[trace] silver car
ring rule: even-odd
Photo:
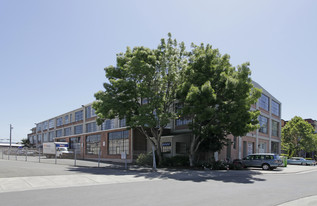
[[[295,157],[291,158],[287,160],[287,164],[300,165],[314,165],[315,167],[316,163],[315,160],[306,160],[305,158],[299,157]]]
[[[283,165],[283,163],[279,155],[270,153],[258,153],[256,154],[252,154],[242,159],[242,165],[245,167],[258,167],[263,169],[264,170],[272,170]]]

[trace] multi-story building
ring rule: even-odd
[[[218,153],[215,154],[215,158],[220,160],[229,159],[229,160],[236,159],[241,159],[249,154],[256,153],[275,153],[280,154],[281,150],[281,102],[271,95],[270,93],[257,83],[253,81],[253,86],[262,90],[262,94],[258,101],[255,105],[252,105],[251,110],[260,110],[259,121],[260,128],[241,137],[235,137],[231,135],[228,138],[228,146],[224,147],[224,149]]]
[[[100,154],[101,159],[108,160],[120,161],[122,152],[127,153],[127,159],[131,162],[141,153],[151,152],[151,143],[136,129],[127,129],[125,119],[108,119],[104,121],[102,125],[98,126],[96,122],[97,117],[91,103],[77,109],[35,124],[36,126],[28,136],[31,144],[40,148],[43,142],[64,141],[69,142],[70,149],[75,149],[80,158],[89,159],[97,158]],[[228,139],[229,146],[224,148],[221,152],[216,153],[216,159],[233,159],[240,158],[254,152],[269,152],[280,153],[281,103],[254,81],[254,86],[262,89],[263,93],[257,104],[252,106],[253,110],[257,109],[261,111],[259,119],[261,128],[259,130],[249,133],[243,137],[237,137],[229,136]],[[190,142],[190,131],[187,124],[192,120],[188,119],[176,119],[170,123],[164,131],[161,143],[162,152],[166,156],[187,155],[189,150]],[[179,105],[175,104],[176,111]]]

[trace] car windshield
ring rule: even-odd
[[[67,148],[64,148],[62,147],[58,149],[61,151],[67,151]]]

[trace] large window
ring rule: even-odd
[[[42,123],[40,123],[36,125],[36,130],[37,132],[41,131],[42,125]]]
[[[260,107],[265,110],[268,111],[269,111],[269,97],[263,94],[262,94],[259,100],[259,107]]]
[[[56,121],[56,125],[57,127],[63,125],[63,118],[61,117],[59,118],[57,118]]]
[[[259,121],[260,127],[259,132],[267,134],[268,132],[268,118],[265,117],[261,115],[259,117]]]
[[[80,151],[80,137],[72,137],[74,138],[70,138],[69,141],[69,148],[72,149],[77,149],[75,150]]]
[[[126,152],[126,154],[129,154],[129,131],[127,130],[123,131],[115,132],[108,133],[108,151],[110,155],[121,154],[122,152]]]
[[[272,114],[273,114],[277,116],[280,116],[280,104],[276,102],[273,100],[272,101],[272,106],[271,104]]]
[[[93,117],[95,117],[96,116],[94,108],[93,109],[91,105],[89,106],[88,106],[85,108],[86,112],[85,110],[86,114],[86,119]]]
[[[78,125],[74,127],[74,134],[79,134],[83,133],[83,125]]]
[[[278,130],[279,132],[279,123],[276,121],[272,120],[272,136],[277,136],[277,138],[279,134]]]
[[[49,126],[50,130],[52,127],[53,129],[55,125],[54,124],[54,119],[50,119],[52,120],[49,120]]]
[[[101,139],[101,135],[99,134],[97,135],[92,135],[86,136],[86,154],[93,155],[98,155],[99,153],[101,144],[100,143]]]
[[[102,131],[103,130],[114,129],[115,128],[114,123],[114,119],[108,119],[106,120],[105,120],[101,126]]]
[[[97,131],[97,127],[96,122],[91,122],[93,123],[87,123],[86,126],[86,132],[88,133]]]
[[[61,137],[62,135],[62,129],[58,130],[56,130],[56,137]]]
[[[44,122],[43,123],[43,130],[47,130],[48,128],[48,122],[46,121]]]
[[[75,122],[83,120],[83,110],[80,111],[76,112],[75,113]]]
[[[54,131],[50,131],[52,132],[49,132],[49,142],[53,142],[54,138]]]
[[[69,120],[69,115],[66,115],[64,118],[65,125],[66,123],[67,125],[70,121]]]
[[[42,142],[42,135],[40,134],[38,135],[37,136],[37,142],[40,143]]]
[[[119,127],[126,127],[126,118],[122,118],[124,119],[120,119],[119,124],[120,124]]]
[[[67,127],[69,128],[65,128],[64,131],[64,136],[70,136],[71,134],[71,127]]]
[[[48,133],[44,133],[43,136],[43,142],[48,142],[49,141],[48,137]]]

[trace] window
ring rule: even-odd
[[[50,132],[49,133],[49,142],[53,142],[54,138],[54,131]]]
[[[63,118],[61,117],[59,118],[57,118],[56,121],[56,125],[57,127],[63,125]]]
[[[70,136],[71,134],[71,127],[67,127],[69,128],[65,128],[64,131],[64,136]]]
[[[83,110],[76,112],[75,113],[75,122],[77,122],[83,120]]]
[[[187,147],[186,144],[187,143],[181,142],[176,142],[176,153],[179,154],[186,154],[187,149],[185,148]]]
[[[95,109],[93,108],[92,108],[91,104],[90,106],[86,107],[85,110],[86,115],[86,119],[93,117],[97,116],[96,115],[95,113]]]
[[[272,120],[272,136],[277,136],[277,138],[279,134],[278,130],[279,132],[279,123],[276,121]]]
[[[66,124],[70,123],[69,122],[69,116],[67,114],[64,118],[65,125]]]
[[[42,125],[41,123],[40,123],[36,125],[36,130],[37,132],[41,131]]]
[[[129,154],[129,131],[127,130],[123,131],[115,132],[108,133],[108,151],[110,155],[121,154],[122,152],[126,152],[126,154]]]
[[[49,141],[48,137],[48,133],[44,133],[43,136],[43,140],[44,138],[43,142],[48,142]]]
[[[97,127],[96,122],[94,122],[86,124],[86,132],[88,133],[97,131]]]
[[[175,125],[177,126],[186,125],[187,125],[193,121],[191,119],[187,119],[179,118],[181,119],[176,119]]]
[[[192,120],[187,118],[182,117],[175,120],[175,125],[178,126],[187,125],[192,122]],[[183,104],[178,103],[176,104],[175,105],[175,112],[178,113],[180,112],[183,107]]]
[[[108,120],[104,121],[102,125],[101,124],[101,129],[104,130],[113,129],[114,127],[114,119],[109,120],[108,118]]]
[[[91,105],[87,107],[86,106],[85,111],[86,115],[86,119],[91,118]]]
[[[42,123],[43,129],[43,130],[47,130],[48,128],[48,122],[46,121]]]
[[[126,119],[124,118],[122,119],[120,119],[119,125],[120,123],[119,127],[126,127]]]
[[[272,101],[271,105],[272,113],[273,114],[277,116],[280,116],[280,104],[278,103],[273,100]]]
[[[61,137],[62,135],[62,129],[58,130],[56,130],[56,137]]]
[[[80,137],[72,137],[74,138],[70,138],[69,141],[69,148],[72,149],[76,149],[76,150],[80,149]]]
[[[37,142],[40,143],[42,142],[42,135],[40,134],[38,135],[37,136]]]
[[[261,115],[259,117],[259,121],[260,127],[259,132],[267,134],[268,132],[268,118],[265,117]]]
[[[98,155],[99,153],[101,144],[100,143],[101,139],[101,135],[99,134],[97,135],[90,135],[86,137],[86,154],[93,155]]]
[[[259,100],[259,107],[260,107],[265,110],[268,111],[269,111],[269,97],[263,94],[262,94]]]
[[[79,134],[83,133],[83,125],[78,125],[74,127],[74,134]]]
[[[52,120],[49,120],[49,126],[50,130],[52,127],[53,129],[55,125],[54,124],[54,119],[50,119]]]
[[[238,137],[234,136],[233,141],[233,149],[236,149],[237,143],[237,138]]]
[[[272,140],[271,145],[271,152],[274,153],[278,154],[279,152],[279,143],[277,142],[273,142]]]

